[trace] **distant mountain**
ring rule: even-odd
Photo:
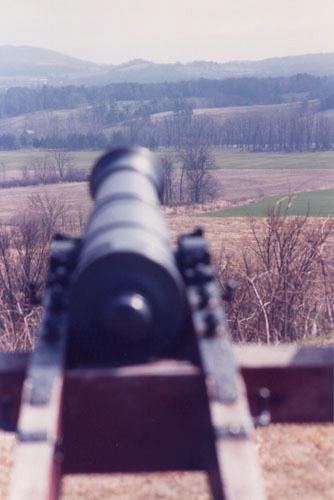
[[[316,54],[267,59],[259,61],[236,61],[224,63],[220,63],[204,61],[196,61],[188,63],[159,64],[143,60],[136,60],[120,65],[114,66],[104,74],[100,75],[99,82],[104,84],[115,82],[133,81],[146,83],[151,82],[193,80],[198,78],[217,79],[224,79],[232,77],[240,77],[253,76],[257,77],[284,76],[289,76],[299,73],[307,73],[319,76],[334,75],[334,53]]]
[[[334,53],[312,54],[274,58],[257,61],[235,61],[224,63],[220,63],[204,61],[195,61],[187,63],[160,64],[140,59],[133,60],[119,65],[103,65],[81,60],[50,50],[26,46],[0,46],[0,87],[6,87],[18,85],[28,86],[42,84],[58,85],[71,84],[81,84],[98,85],[121,82],[144,82],[142,83],[169,81],[192,80],[199,78],[216,79],[251,76],[259,77],[280,76],[287,76],[299,73],[307,73],[320,76],[329,75],[334,75]]]

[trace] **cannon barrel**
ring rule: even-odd
[[[166,353],[176,340],[184,324],[186,313],[186,304],[184,284],[176,265],[167,227],[159,205],[159,197],[162,191],[163,179],[160,165],[148,150],[141,148],[113,150],[100,158],[93,169],[90,180],[90,190],[95,202],[71,283],[69,298],[69,309],[71,333],[70,340],[71,349],[80,362],[102,363],[135,362]]]

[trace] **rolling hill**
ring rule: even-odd
[[[71,83],[97,85],[119,82],[140,82],[144,83],[153,82],[192,80],[197,78],[222,79],[233,77],[256,76],[260,77],[271,76],[287,76],[299,73],[307,73],[315,75],[334,75],[334,53],[311,54],[274,58],[257,61],[235,61],[222,63],[206,61],[195,61],[187,63],[160,64],[141,59],[137,59],[118,65],[102,65],[72,57],[51,50],[27,46],[10,46],[0,46],[0,88],[7,88],[11,86],[29,86],[40,84],[62,85]]]
[[[51,50],[28,46],[9,46],[0,46],[0,87],[21,86],[27,86],[39,84],[62,84],[77,81],[88,76],[98,76],[104,72],[104,67],[94,63],[80,60]]]

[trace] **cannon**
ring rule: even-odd
[[[72,359],[79,363],[132,363],[169,353],[184,330],[187,310],[185,286],[177,266],[167,227],[159,206],[159,196],[163,188],[163,176],[159,165],[147,150],[138,149],[117,150],[106,154],[95,165],[90,178],[90,190],[95,203],[78,257],[77,264],[70,281],[69,292],[69,316]]]
[[[201,229],[179,236],[176,246],[172,244],[159,202],[163,187],[163,174],[155,157],[144,148],[110,150],[98,160],[89,179],[90,191],[95,203],[84,235],[80,239],[57,234],[52,244],[49,270],[43,302],[44,313],[37,333],[37,347],[28,360],[26,354],[0,353],[0,428],[17,432],[18,445],[16,453],[10,500],[47,500],[57,498],[61,474],[203,470],[207,472],[214,500],[262,500],[264,495],[252,434],[255,425],[267,425],[271,420],[279,422],[327,421],[332,419],[332,393],[328,391],[333,375],[332,351],[327,349],[303,353],[288,349],[280,363],[271,348],[243,348],[244,377],[247,383],[248,397],[228,331],[223,302],[232,296],[230,289],[223,295],[211,260],[208,244]],[[291,391],[306,380],[310,381],[306,398],[300,390]]]
[[[195,329],[201,330],[200,336],[220,336],[226,328],[219,287],[212,267],[207,243],[200,229],[189,235],[180,235],[176,249],[172,246],[167,226],[160,207],[160,198],[163,188],[163,172],[155,157],[145,148],[131,148],[108,152],[98,160],[91,173],[89,184],[91,194],[95,202],[84,237],[75,245],[76,253],[71,272],[67,275],[68,285],[62,294],[68,296],[69,363],[71,367],[96,366],[116,366],[146,362],[153,359],[165,358],[186,359],[199,364],[198,344]],[[232,384],[225,385],[225,392],[232,391]]]

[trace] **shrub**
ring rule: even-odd
[[[334,326],[334,279],[333,258],[330,254],[329,247],[334,228],[334,220],[325,220],[316,226],[307,216],[292,218],[281,212],[280,205],[272,208],[266,219],[265,227],[259,227],[255,220],[251,220],[252,241],[240,258],[232,263],[231,257],[225,257],[220,268],[220,275],[222,280],[233,277],[238,283],[234,300],[229,307],[229,317],[234,338],[243,341],[283,342],[296,340],[312,334],[317,335],[330,332]]]
[[[80,232],[84,221],[79,210],[74,217],[61,200],[44,193],[30,196],[26,210],[11,220],[9,224],[0,224],[0,349],[19,349],[28,350],[34,347],[34,334],[40,316],[41,308],[37,305],[43,292],[49,260],[50,245],[54,234],[58,231]]]

